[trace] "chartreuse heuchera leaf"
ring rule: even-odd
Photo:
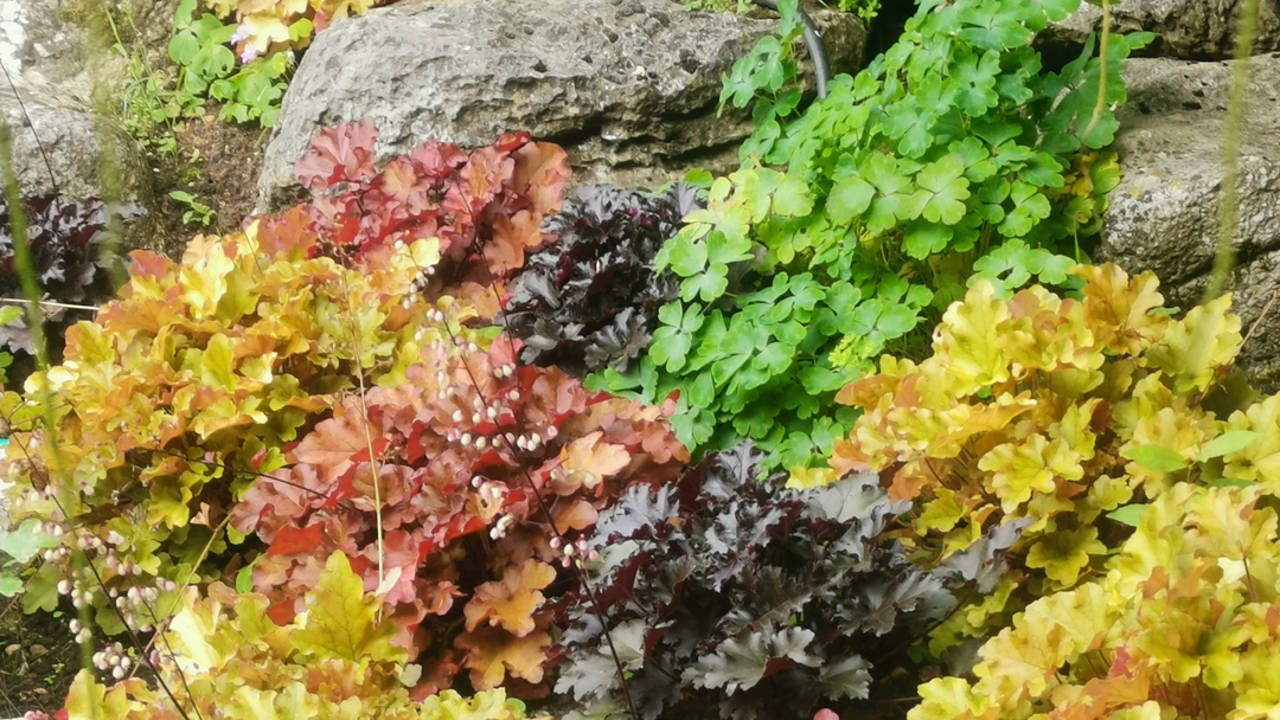
[[[1167,487],[1142,516],[1134,531],[1096,577],[1072,589],[1055,592],[1033,602],[1013,617],[1013,623],[981,647],[973,681],[955,677],[937,678],[919,686],[921,702],[908,713],[909,720],[1000,720],[1038,717],[1117,718],[1217,717],[1238,720],[1273,717],[1280,704],[1280,549],[1273,495],[1259,484],[1248,488],[1208,488],[1180,481]]]
[[[140,678],[133,678],[104,689],[86,669],[75,678],[66,702],[67,720],[177,720],[183,717],[173,702],[180,704],[187,717],[220,717],[232,720],[317,720],[376,717],[404,720],[523,720],[523,703],[508,700],[502,689],[484,691],[466,699],[451,689],[415,701],[402,681],[406,671],[404,651],[388,642],[399,630],[391,616],[378,618],[379,599],[366,594],[343,553],[333,553],[326,562],[307,601],[309,609],[290,623],[278,626],[265,615],[269,600],[260,595],[231,593],[225,586],[211,588],[210,594],[220,597],[201,598],[194,588],[174,597],[177,609],[161,643],[173,653],[158,665],[160,675],[174,696],[152,689]]]
[[[737,66],[721,99],[742,107],[756,91],[755,134],[741,147],[742,168],[709,184],[706,208],[687,215],[686,226],[658,252],[654,268],[679,277],[679,299],[661,313],[648,353],[628,372],[605,370],[593,386],[634,392],[651,402],[680,391],[674,428],[694,452],[727,447],[747,436],[767,453],[767,468],[815,467],[856,416],[830,403],[838,386],[874,370],[873,359],[887,350],[910,356],[925,349],[923,327],[962,294],[971,272],[989,278],[999,298],[1033,280],[1061,284],[1074,261],[1058,253],[1097,231],[1108,192],[1119,179],[1113,154],[1104,150],[1117,129],[1113,109],[1126,98],[1119,72],[1124,58],[1152,38],[1144,33],[1110,37],[1104,64],[1091,44],[1060,72],[1045,72],[1030,38],[1080,5],[1078,0],[949,0],[923,3],[898,41],[854,77],[839,75],[828,84],[828,96],[796,114],[794,102],[783,102],[779,83]],[[1009,497],[1016,498],[1034,480],[1009,471]],[[767,45],[784,47],[797,26],[783,6],[783,42],[770,38]],[[764,45],[748,60],[788,71]],[[1105,75],[1105,103],[1095,109]]]
[[[1175,318],[1163,310],[1154,275],[1130,277],[1114,266],[1079,266],[1071,272],[1084,283],[1077,296],[1062,298],[1037,285],[1002,299],[992,283],[980,278],[962,299],[948,308],[934,334],[933,355],[918,364],[888,356],[881,358],[881,372],[844,386],[835,399],[864,411],[847,438],[836,439],[829,462],[834,476],[871,469],[887,479],[891,499],[916,501],[919,510],[900,537],[915,561],[927,566],[965,562],[966,555],[989,544],[994,533],[1014,532],[1017,540],[1003,544],[1012,568],[996,592],[942,624],[932,635],[931,650],[941,652],[965,637],[980,637],[1031,601],[1101,574],[1108,556],[1140,517],[1144,523],[1153,511],[1140,509],[1180,480],[1216,484],[1223,478],[1274,484],[1276,450],[1255,431],[1275,422],[1275,398],[1247,407],[1221,384],[1241,342],[1239,318],[1229,313],[1229,295]],[[1190,344],[1191,337],[1208,337],[1210,342]],[[1211,411],[1205,397],[1216,395]]]

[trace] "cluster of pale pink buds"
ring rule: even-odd
[[[495,377],[500,379],[513,376],[515,371],[516,366],[512,364],[503,364],[494,369],[493,373]]]
[[[495,526],[491,529],[489,534],[491,539],[496,540],[503,538],[514,523],[515,519],[513,515],[507,514],[500,517]]]
[[[526,435],[521,435],[516,438],[515,444],[517,448],[530,452],[538,449],[547,440],[555,438],[554,427],[549,426],[546,440],[538,432],[531,432]]]
[[[87,551],[91,550],[98,551],[105,548],[105,543],[98,537],[91,535],[81,535],[76,538],[75,544],[77,548],[83,551]]]
[[[95,667],[102,671],[110,671],[113,678],[121,681],[132,665],[132,660],[125,654],[120,643],[113,643],[108,645],[101,650],[93,654],[92,661]]]
[[[92,637],[91,629],[87,627],[83,627],[77,618],[72,618],[68,624],[69,628],[73,635],[76,642],[82,644],[89,642]]]
[[[560,550],[561,554],[560,561],[563,567],[568,568],[572,563],[576,555],[593,561],[599,557],[598,552],[593,549],[589,549],[589,545],[584,537],[580,537],[576,540],[565,544],[561,536],[555,536],[550,539],[549,544],[552,550]]]
[[[426,320],[437,323],[443,323],[445,320],[445,313],[437,308],[433,308],[426,312]]]
[[[45,549],[41,554],[41,558],[48,563],[53,563],[62,561],[69,555],[70,550],[64,546],[57,546],[59,547]]]

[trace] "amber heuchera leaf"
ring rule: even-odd
[[[470,632],[486,619],[489,625],[503,627],[518,637],[526,636],[535,629],[534,613],[546,599],[540,591],[555,579],[556,572],[550,565],[530,559],[520,565],[508,567],[501,580],[481,584],[476,589],[472,598],[465,607],[466,627]]]
[[[307,613],[301,628],[293,632],[292,641],[298,648],[315,653],[318,657],[335,657],[354,662],[365,660],[389,660],[403,662],[406,657],[403,649],[394,647],[389,640],[399,631],[393,623],[377,621],[379,601],[364,594],[362,580],[353,573],[345,554],[335,551],[329,558],[314,590],[307,595]]]
[[[514,638],[506,631],[496,628],[480,628],[474,631],[460,635],[455,642],[456,647],[466,652],[465,666],[470,670],[470,681],[476,689],[489,689],[499,686],[507,675],[534,683],[541,683],[543,676],[543,663],[552,638],[544,631],[536,631],[520,638]]]

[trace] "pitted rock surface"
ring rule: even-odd
[[[549,0],[515,3],[505,0],[407,0],[334,25],[318,36],[294,74],[265,157],[259,188],[259,208],[278,207],[293,189],[292,167],[317,129],[344,121],[373,118],[380,132],[376,153],[381,160],[433,137],[468,147],[490,144],[502,131],[529,130],[536,139],[555,141],[567,149],[577,182],[608,182],[620,186],[662,183],[695,166],[724,171],[737,166],[736,149],[751,129],[742,112],[715,116],[722,75],[765,34],[777,31],[776,17],[746,18],[729,13],[686,12],[676,0]],[[866,31],[853,15],[821,11],[814,16],[822,31],[834,72],[859,67]],[[808,57],[801,49],[798,63],[807,73]]]
[[[1110,3],[1111,27],[1114,32],[1152,31],[1158,36],[1142,53],[1147,55],[1182,59],[1217,60],[1234,57],[1239,15],[1245,0],[1115,0]],[[1075,53],[1090,34],[1101,31],[1103,16],[1100,6],[1081,1],[1081,8],[1061,22],[1052,24],[1037,38],[1037,43],[1047,49]],[[1280,50],[1280,2],[1276,0],[1260,0],[1252,53],[1259,54]]]
[[[1113,191],[1104,220],[1101,259],[1115,261],[1131,271],[1152,270],[1162,279],[1162,292],[1171,303],[1187,309],[1199,301],[1207,284],[1216,249],[1223,170],[1223,138],[1233,62],[1190,62],[1167,59],[1130,59],[1124,72],[1130,99],[1120,112],[1122,130],[1115,143],[1124,177]],[[1234,245],[1237,260],[1227,287],[1247,332],[1280,286],[1280,53],[1250,58],[1240,153]],[[1241,353],[1241,364],[1259,390],[1280,391],[1280,303],[1267,313]]]

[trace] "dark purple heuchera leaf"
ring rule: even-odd
[[[810,718],[817,709],[868,698],[872,685],[872,660],[904,647],[910,638],[955,605],[940,579],[912,567],[898,543],[882,538],[883,531],[908,504],[891,502],[873,474],[851,475],[827,488],[808,490],[783,489],[780,475],[760,480],[762,454],[747,443],[712,456],[686,474],[674,488],[633,487],[620,502],[601,514],[591,546],[598,558],[588,568],[605,627],[624,630],[629,691],[645,719],[699,717],[711,706],[724,718]],[[579,705],[565,717],[585,717],[624,704],[616,672],[607,673],[601,662],[608,652],[601,625],[585,595],[568,595],[558,605],[560,670],[557,692],[570,692]]]
[[[665,194],[654,196],[601,186],[584,187],[545,228],[560,238],[529,258],[512,284],[504,318],[510,333],[524,340],[520,359],[527,364],[554,365],[578,376],[610,366],[620,371],[649,344],[649,332],[660,306],[675,296],[676,284],[672,275],[653,277],[651,260],[661,245],[678,231],[682,217],[695,208],[695,189],[679,184]]]
[[[109,206],[94,198],[70,202],[54,192],[22,198],[27,238],[37,279],[45,299],[74,304],[97,304],[115,294],[108,281],[108,268],[113,260],[103,254],[103,245],[110,213],[126,220],[146,213],[140,206],[130,204]],[[0,197],[0,297],[23,297],[21,284],[14,267],[14,252],[10,212],[6,201]],[[0,329],[0,348],[31,352],[31,336],[24,317]],[[66,322],[57,322],[46,327],[46,334],[52,341],[59,338]],[[50,320],[55,319],[58,314],[50,313]]]

